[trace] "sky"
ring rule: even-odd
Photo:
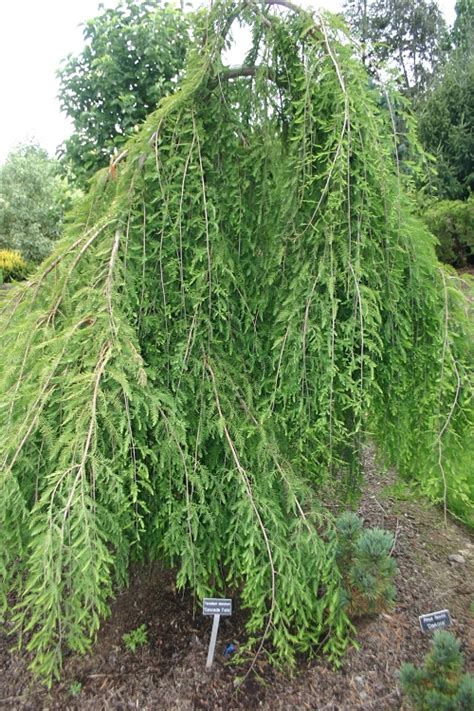
[[[4,161],[9,151],[20,142],[35,140],[53,156],[58,145],[72,132],[72,125],[61,112],[57,97],[58,87],[56,72],[61,62],[69,53],[79,54],[83,46],[81,23],[97,15],[99,0],[0,0],[0,165]],[[292,0],[303,6],[323,7],[336,12],[342,8],[342,0]],[[438,0],[449,24],[454,20],[454,0]],[[119,0],[101,0],[107,8],[116,6]]]

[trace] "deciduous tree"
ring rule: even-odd
[[[353,30],[362,42],[364,57],[369,67],[379,68],[381,64],[397,69],[400,76],[400,86],[410,95],[414,95],[423,90],[434,70],[443,61],[449,45],[447,26],[435,0],[348,0],[344,5],[346,15]]]
[[[34,668],[49,678],[60,673],[63,648],[86,651],[132,559],[156,559],[176,569],[178,588],[189,587],[197,596],[233,593],[247,611],[245,652],[254,659],[265,649],[274,664],[295,664],[296,655],[321,649],[335,662],[347,647],[351,635],[331,509],[358,497],[363,446],[369,437],[377,441],[380,456],[439,503],[472,521],[473,481],[472,327],[456,276],[439,268],[431,235],[415,217],[395,166],[392,125],[337,19],[317,19],[303,11],[276,10],[273,0],[264,5],[218,1],[195,29],[198,43],[178,92],[162,101],[111,168],[101,171],[67,236],[27,287],[11,289],[0,317],[0,466],[0,598],[16,594],[13,616],[34,656]],[[231,70],[221,62],[228,32],[236,17],[253,25],[253,62]]]
[[[47,152],[35,144],[25,144],[13,149],[0,169],[0,248],[18,250],[28,261],[39,262],[51,251],[53,244],[60,234],[65,211],[71,204],[74,194],[65,178],[61,177],[58,162],[49,158]]]
[[[85,45],[79,56],[69,56],[59,71],[60,86],[59,97],[62,109],[74,123],[74,132],[64,145],[64,159],[81,179],[88,177],[109,161],[114,148],[119,147],[163,97],[172,91],[182,70],[189,41],[189,23],[186,15],[170,5],[164,5],[158,0],[122,0],[115,9],[102,8],[102,12],[85,23],[83,32]]]

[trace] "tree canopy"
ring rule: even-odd
[[[368,67],[380,68],[380,64],[398,69],[400,76],[400,85],[407,94],[416,95],[425,88],[433,72],[443,61],[449,46],[449,38],[446,24],[435,0],[347,0],[344,4],[345,13],[352,29],[362,42],[364,58]]]
[[[433,188],[439,197],[452,200],[457,199],[467,199],[474,189],[474,129],[473,125],[474,109],[474,17],[472,0],[460,0],[456,5],[456,18],[452,31],[452,40],[453,48],[443,66],[432,80],[419,100],[417,108],[420,138],[424,146],[436,159],[437,175],[433,181]]]
[[[418,109],[419,133],[422,143],[436,158],[437,175],[433,181],[437,193],[441,198],[456,199],[466,199],[474,188],[474,52],[467,54],[461,51],[454,51],[443,70],[420,101]]]
[[[455,7],[456,16],[453,27],[452,34],[454,46],[463,52],[474,53],[474,4],[473,0],[457,0]]]
[[[59,97],[62,110],[74,123],[74,132],[64,145],[64,158],[75,174],[84,179],[106,164],[114,147],[119,147],[137,126],[158,103],[160,98],[174,90],[177,79],[183,69],[188,43],[189,22],[185,14],[169,5],[164,5],[158,0],[121,0],[117,7],[112,9],[103,8],[100,14],[86,22],[83,31],[85,46],[78,56],[69,56],[59,71],[60,86]]]
[[[18,250],[28,261],[39,262],[50,253],[53,245],[60,235],[65,211],[70,205],[74,197],[74,192],[60,173],[57,161],[49,158],[47,152],[35,144],[25,144],[13,149],[0,169],[0,248]]]
[[[472,521],[473,333],[456,275],[444,271],[436,260],[432,237],[415,217],[394,159],[393,125],[338,19],[286,8],[292,3],[271,1],[264,4],[218,2],[197,20],[185,78],[176,93],[162,100],[111,167],[99,173],[74,223],[55,252],[26,286],[11,290],[1,313],[0,373],[0,523],[3,539],[0,555],[1,595],[16,594],[13,621],[26,632],[34,668],[49,679],[60,672],[63,648],[86,651],[133,559],[158,559],[176,569],[178,588],[189,587],[197,595],[235,594],[246,611],[248,639],[241,655],[266,653],[275,664],[294,664],[297,653],[322,650],[337,663],[353,632],[337,559],[337,537],[331,512],[358,498],[364,442],[375,439],[381,459],[467,521]],[[223,67],[222,56],[231,26],[236,19],[250,24],[254,44],[242,68]]]

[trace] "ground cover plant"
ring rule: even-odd
[[[123,635],[122,638],[124,644],[127,649],[133,652],[139,647],[148,644],[146,625],[141,625],[141,626]]]
[[[12,620],[33,656],[32,668],[49,680],[60,673],[63,649],[86,652],[118,586],[125,584],[131,559],[158,559],[177,569],[177,587],[189,586],[199,598],[208,594],[237,594],[248,613],[246,653],[266,653],[276,664],[293,664],[297,653],[322,649],[334,662],[344,653],[354,630],[346,611],[342,573],[337,566],[338,540],[325,497],[344,505],[359,490],[362,446],[369,436],[376,441],[381,457],[466,521],[472,520],[472,343],[463,294],[436,261],[432,237],[414,216],[396,168],[391,114],[366,76],[338,19],[274,10],[276,2],[261,4],[220,2],[199,18],[186,76],[176,94],[163,100],[110,168],[101,172],[59,247],[27,284],[11,290],[1,311],[0,458],[1,596]],[[226,68],[220,59],[236,17],[252,26],[254,45],[241,68]]]

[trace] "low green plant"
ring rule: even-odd
[[[463,673],[464,661],[460,643],[451,633],[444,630],[439,630],[433,634],[433,644],[431,650],[426,656],[422,667],[418,668],[409,662],[402,665],[399,677],[402,690],[408,697],[415,711],[467,711],[474,708],[474,675],[467,673]]]
[[[412,482],[401,479],[395,479],[393,483],[385,485],[379,495],[380,499],[395,499],[397,502],[412,501],[416,499],[417,505],[420,501],[419,492],[416,487]]]
[[[424,219],[429,229],[438,239],[437,253],[440,260],[458,267],[465,266],[474,256],[474,195],[464,202],[460,200],[444,200],[433,203],[424,214]]]
[[[79,680],[74,680],[69,686],[69,692],[71,696],[76,696],[80,694],[82,690],[82,684]]]
[[[143,624],[141,626],[135,629],[128,633],[125,633],[122,637],[125,647],[130,651],[135,652],[138,647],[144,646],[148,644],[148,638],[146,626],[147,625]]]
[[[394,538],[390,532],[378,528],[364,529],[361,518],[352,512],[344,512],[336,521],[338,540],[337,560],[344,580],[344,603],[350,617],[358,617],[369,614],[377,614],[391,607],[394,603],[396,591],[393,582],[397,567],[391,556]]]

